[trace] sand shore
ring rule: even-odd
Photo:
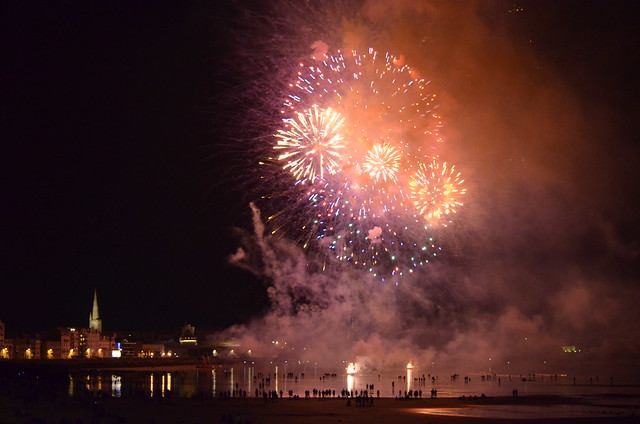
[[[511,398],[489,398],[472,401],[448,398],[435,399],[398,400],[386,398],[374,400],[374,405],[369,407],[356,407],[353,401],[349,407],[346,399],[281,399],[274,402],[260,399],[126,399],[85,397],[81,399],[63,398],[55,400],[49,399],[27,399],[4,395],[0,399],[0,422],[6,424],[31,423],[54,424],[115,424],[133,422],[140,424],[201,424],[208,423],[277,424],[374,423],[423,424],[480,423],[497,422],[506,424],[513,423],[640,423],[640,416],[626,416],[613,414],[604,407],[593,417],[553,417],[520,419],[512,418],[451,416],[435,415],[429,413],[451,408],[462,408],[467,411],[490,408],[500,405],[508,409],[524,407],[549,408],[559,405],[582,405],[578,400],[553,396],[542,396]]]

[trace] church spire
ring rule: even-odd
[[[89,328],[98,330],[100,333],[102,330],[102,320],[100,319],[98,305],[97,294],[97,290],[94,289],[94,296],[92,312],[90,313],[89,322]]]

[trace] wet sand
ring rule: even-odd
[[[8,424],[29,423],[56,424],[115,424],[122,423],[153,424],[187,424],[222,423],[265,424],[384,423],[411,424],[416,423],[487,423],[492,422],[507,423],[640,423],[640,416],[623,416],[613,414],[604,407],[592,417],[537,418],[521,419],[507,418],[503,419],[436,415],[428,414],[429,410],[436,411],[445,408],[463,408],[471,410],[499,405],[510,407],[526,406],[535,408],[557,405],[577,405],[582,404],[574,399],[551,396],[508,398],[490,398],[473,401],[448,398],[442,399],[417,399],[413,400],[375,399],[372,407],[356,407],[354,400],[349,407],[346,399],[280,399],[276,401],[266,401],[254,398],[248,399],[127,399],[86,397],[81,399],[60,398],[56,400],[50,399],[26,399],[5,395],[0,397],[0,423]]]

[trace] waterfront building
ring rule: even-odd
[[[13,344],[10,340],[5,337],[5,325],[3,321],[0,321],[0,359],[9,359],[13,357]]]
[[[98,334],[102,332],[102,321],[99,314],[97,295],[97,290],[94,289],[94,297],[93,302],[92,311],[89,315],[89,328],[92,329],[97,330]]]
[[[197,338],[195,332],[195,327],[187,323],[182,329],[181,336],[179,337],[179,341],[181,345],[192,346],[197,346]]]
[[[44,359],[62,359],[61,342],[60,337],[56,340],[42,340],[41,345],[42,351],[40,356]]]
[[[60,335],[60,359],[70,359],[75,358],[80,356],[80,332],[76,328],[70,327],[59,327]]]
[[[22,334],[14,339],[14,359],[41,359],[41,340],[39,335]]]
[[[143,357],[153,358],[164,357],[165,355],[165,345],[162,343],[142,343],[140,351],[138,356]]]

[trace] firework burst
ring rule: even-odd
[[[401,156],[401,152],[393,146],[386,144],[378,144],[374,145],[372,150],[370,150],[364,160],[363,169],[376,183],[382,180],[385,182],[395,179],[400,166]]]
[[[460,198],[466,193],[466,189],[462,187],[464,181],[453,165],[449,165],[445,162],[441,163],[434,159],[428,164],[421,163],[416,172],[412,175],[410,185],[410,196],[419,214],[429,221],[440,220],[452,214],[456,213],[458,208],[463,205]]]
[[[277,143],[273,149],[283,151],[276,159],[283,162],[283,169],[289,169],[296,179],[307,179],[313,182],[316,177],[324,178],[325,171],[333,175],[339,170],[341,157],[340,150],[344,148],[343,137],[341,130],[344,120],[341,115],[330,108],[322,109],[314,104],[310,109],[297,113],[295,118],[285,119],[285,130],[279,130],[276,135]]]
[[[463,181],[453,167],[435,160],[438,145],[443,141],[439,132],[442,124],[435,102],[435,96],[427,91],[429,82],[419,78],[414,70],[390,54],[380,54],[371,49],[363,54],[353,51],[321,56],[320,60],[311,58],[301,63],[291,84],[281,111],[283,126],[276,134],[273,149],[280,153],[271,161],[293,176],[291,204],[268,219],[275,230],[289,234],[304,247],[327,253],[328,258],[350,263],[368,271],[381,279],[398,278],[429,262],[440,250],[434,240],[437,229],[436,221],[455,212],[461,204],[460,197],[466,190],[461,187]]]
[[[371,49],[364,53],[356,51],[338,51],[333,55],[324,55],[319,60],[309,59],[300,63],[295,80],[289,84],[290,91],[284,101],[284,107],[281,111],[286,120],[299,111],[317,105],[333,108],[345,117],[345,127],[350,137],[351,148],[355,156],[367,151],[376,143],[387,141],[411,151],[413,145],[427,143],[432,150],[443,140],[439,133],[442,123],[441,118],[437,111],[436,96],[428,91],[429,81],[419,78],[414,70],[398,58],[388,53],[381,54]]]

